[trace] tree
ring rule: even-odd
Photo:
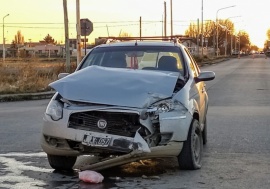
[[[46,37],[45,35],[44,41],[48,44],[56,44],[56,40],[55,42],[54,38],[52,38],[52,35],[51,37],[48,33]]]
[[[24,37],[19,29],[17,32],[17,36],[16,34],[15,37],[14,43],[18,45],[20,45],[24,44]]]
[[[257,51],[259,50],[259,47],[255,45],[251,45],[250,48],[251,52],[252,50]]]
[[[120,32],[119,35],[119,37],[131,37],[132,35],[126,32]]]
[[[267,37],[267,40],[270,40],[270,29],[268,29],[266,33]]]
[[[15,34],[14,41],[13,39],[10,47],[10,50],[13,58],[14,57],[15,57],[18,52],[18,48],[24,44],[24,37],[21,32],[22,31],[18,30],[16,36]]]
[[[218,22],[218,45],[221,54],[224,54],[225,50],[225,42],[227,38],[227,55],[232,50],[231,48],[233,44],[232,45],[233,41],[230,39],[234,39],[238,37],[237,36],[240,36],[240,49],[246,50],[248,49],[250,45],[250,41],[248,33],[244,31],[238,32],[240,33],[236,36],[235,34],[234,36],[235,31],[234,24],[231,20],[227,19],[223,20],[224,19],[219,19]],[[207,38],[208,40],[208,46],[211,47],[216,47],[217,29],[217,23],[213,21],[209,20],[208,21],[204,21],[203,30],[203,38]],[[189,28],[185,31],[185,35],[187,35],[190,37],[194,38],[194,41],[196,41],[197,37],[201,38],[200,33],[201,35],[201,24],[191,23],[190,22]],[[270,35],[270,30],[269,32],[269,37]],[[201,43],[198,44],[201,45]]]
[[[240,50],[245,51],[250,48],[251,42],[250,44],[249,34],[247,32],[243,31],[239,31],[238,36],[240,36]]]

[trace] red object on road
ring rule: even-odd
[[[92,183],[101,183],[103,181],[104,177],[99,173],[94,171],[86,170],[85,171],[79,172],[79,179],[85,182]]]

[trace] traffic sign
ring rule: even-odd
[[[91,34],[93,30],[93,23],[87,18],[83,19],[80,19],[81,32],[81,36],[87,36]]]

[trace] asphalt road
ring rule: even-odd
[[[79,181],[77,171],[65,173],[56,172],[49,166],[45,155],[40,148],[39,141],[42,124],[42,115],[49,100],[26,101],[16,102],[0,102],[0,188],[76,188],[102,189],[107,188],[147,188],[161,189],[168,188],[172,189],[195,188],[224,188],[237,189],[246,188],[267,189],[270,185],[270,105],[270,59],[265,59],[263,55],[257,55],[254,59],[250,56],[238,59],[234,59],[214,65],[202,67],[201,70],[213,70],[216,74],[216,79],[207,83],[208,94],[210,100],[208,116],[208,143],[204,149],[203,166],[200,170],[192,171],[179,171],[176,159],[160,159],[138,163],[133,163],[125,166],[117,167],[101,172],[106,178],[102,184],[91,185]]]

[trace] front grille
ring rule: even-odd
[[[103,133],[119,135],[121,136],[134,137],[136,132],[141,126],[139,122],[139,115],[134,113],[105,112],[99,111],[91,111],[87,112],[83,112],[75,113],[71,114],[70,118],[69,119],[69,127],[71,128],[84,130]],[[106,120],[107,124],[106,128],[102,129],[98,128],[98,121],[101,120]]]

